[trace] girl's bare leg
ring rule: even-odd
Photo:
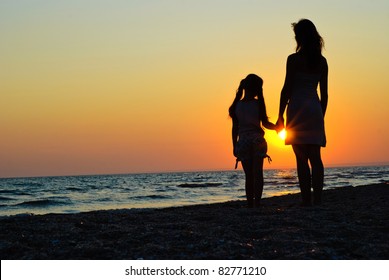
[[[252,208],[254,205],[254,180],[253,165],[253,161],[251,158],[250,160],[246,160],[242,161],[243,171],[244,169],[245,175],[245,186],[246,196],[248,204],[248,207]]]
[[[262,196],[264,183],[263,170],[263,165],[264,159],[260,157],[258,157],[253,159],[253,164],[252,169],[253,167],[254,183],[254,204],[257,208],[260,204],[261,198]]]

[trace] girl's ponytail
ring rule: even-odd
[[[229,116],[234,119],[235,117],[235,112],[236,104],[242,99],[244,86],[245,80],[244,78],[242,81],[241,81],[236,93],[236,96],[232,104],[229,109]]]

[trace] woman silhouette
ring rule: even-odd
[[[283,115],[287,106],[286,123],[287,137],[285,141],[285,145],[292,145],[296,157],[298,178],[302,197],[302,206],[308,206],[312,205],[311,188],[313,188],[313,203],[317,205],[322,203],[322,193],[324,177],[324,169],[320,153],[321,147],[325,147],[326,143],[326,139],[324,125],[324,118],[327,106],[328,98],[328,67],[326,59],[322,56],[321,51],[324,45],[324,41],[317,31],[315,25],[309,20],[303,19],[296,23],[292,24],[294,31],[297,44],[296,53],[289,55],[287,62],[286,77],[281,93],[279,111],[279,117],[276,124],[280,127],[284,127],[284,122]],[[320,98],[318,97],[317,90],[318,85],[320,85]]]

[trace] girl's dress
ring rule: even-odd
[[[264,131],[261,126],[259,110],[258,100],[252,100],[248,101],[242,100],[237,103],[235,111],[237,119],[239,124],[238,135],[238,141],[235,148],[235,152],[238,161],[242,161],[250,159],[254,157],[259,157],[263,158],[267,157],[267,144],[264,138]]]
[[[286,124],[287,136],[284,144],[306,144],[319,145],[325,148],[326,144],[326,138],[324,126],[324,119],[320,101],[318,96],[317,89],[320,79],[320,74],[297,73],[294,80],[293,87],[287,110],[287,119]]]

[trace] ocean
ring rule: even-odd
[[[200,204],[221,202],[245,199],[244,182],[244,174],[242,170],[226,171],[188,172],[109,175],[46,177],[0,179],[0,216],[24,214],[74,213],[98,210],[133,208],[154,208]],[[378,183],[389,182],[389,166],[372,166],[360,167],[325,168],[325,189],[347,186],[354,186]],[[265,183],[263,197],[268,197],[299,192],[296,169],[275,169],[273,170],[264,170]]]

